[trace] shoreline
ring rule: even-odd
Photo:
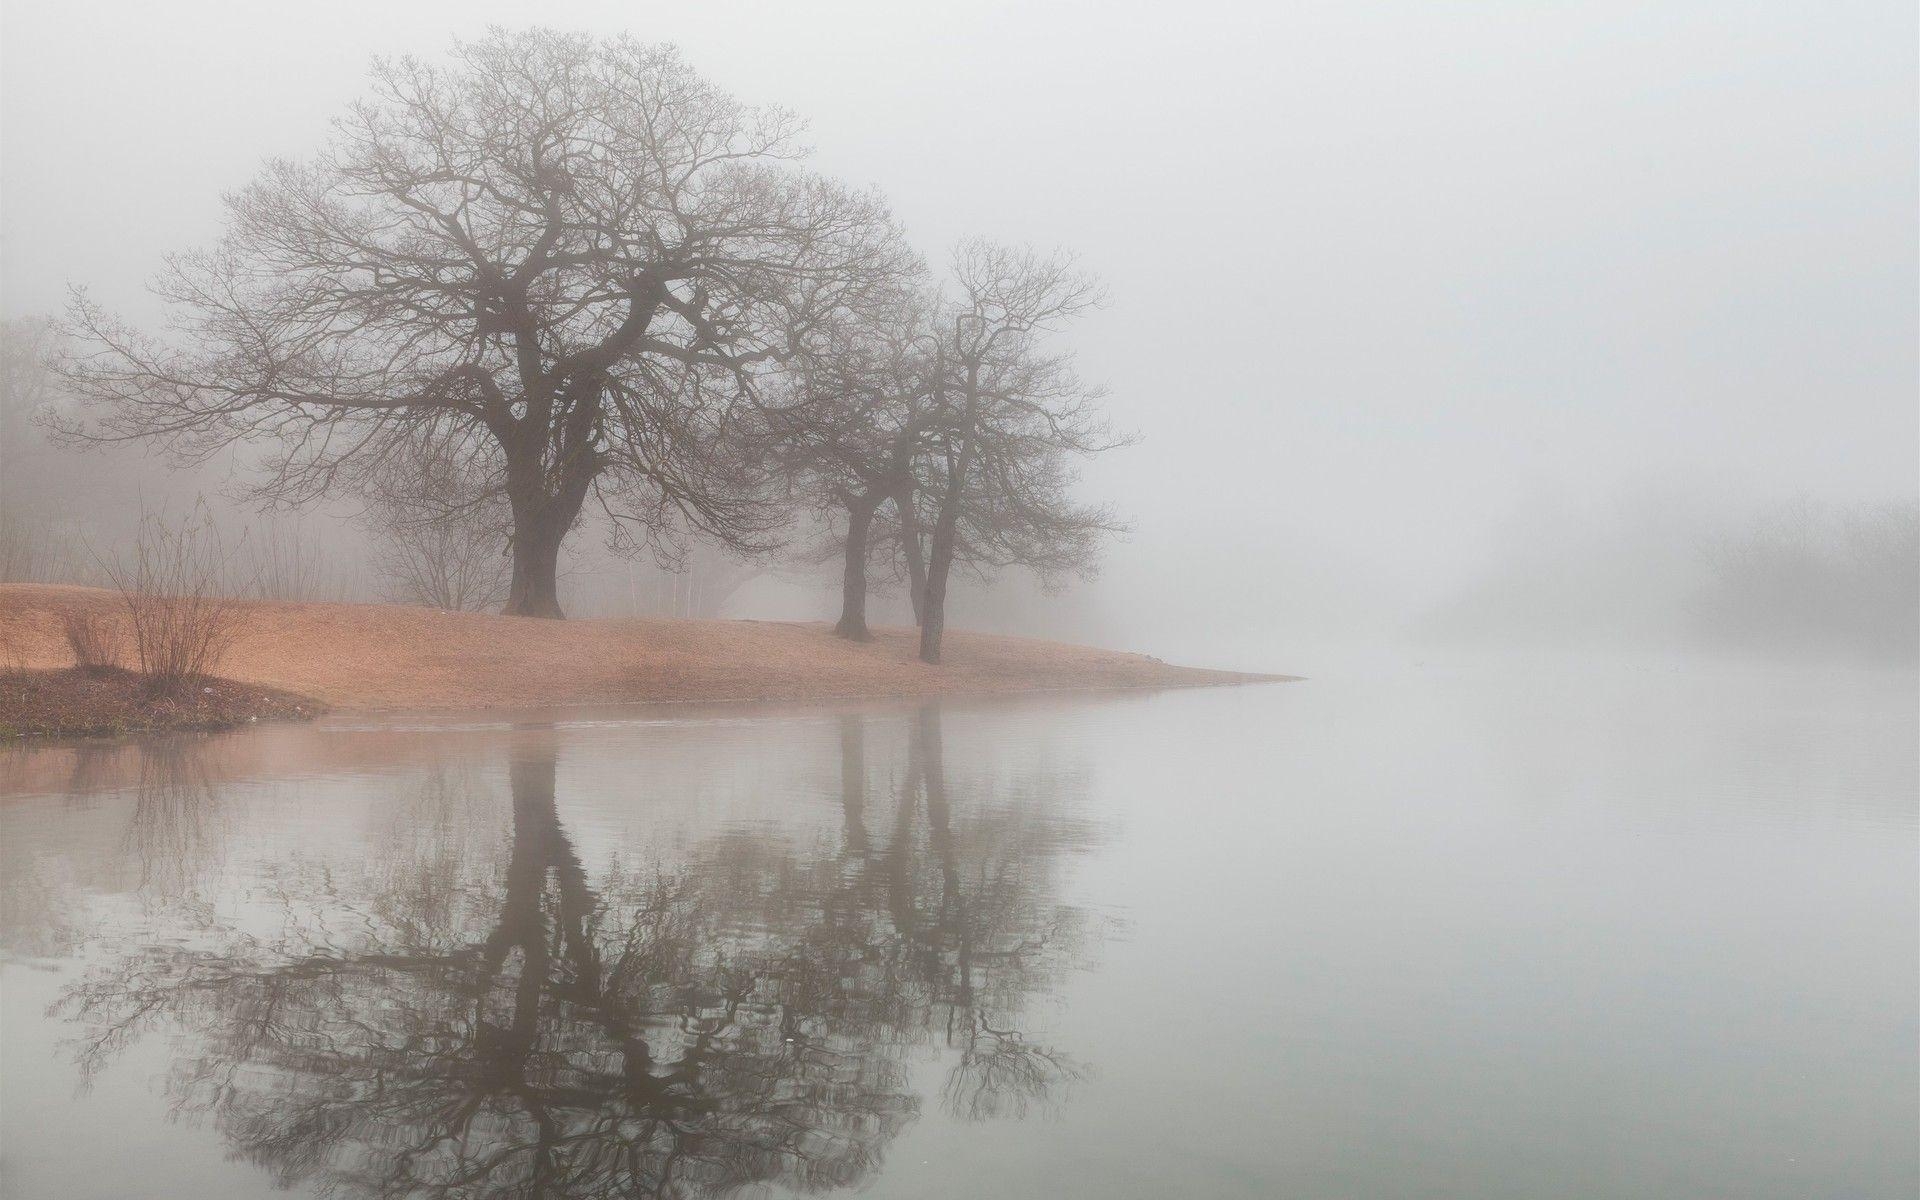
[[[555,621],[389,605],[252,601],[241,604],[240,631],[215,676],[238,685],[299,698],[333,715],[449,714],[666,705],[839,702],[1132,691],[1290,681],[1294,676],[1180,667],[1138,654],[1011,636],[950,630],[942,664],[932,667],[917,660],[917,630],[882,627],[864,644],[837,638],[825,622],[624,618]],[[80,610],[119,620],[119,597],[111,591],[66,585],[0,584],[0,672],[56,672],[74,665],[60,629],[66,614]]]
[[[304,723],[324,714],[327,707],[301,695],[215,677],[189,677],[169,696],[150,695],[146,678],[125,669],[68,667],[49,670],[0,671],[0,743],[78,739],[110,739],[146,735],[225,732],[266,722]]]

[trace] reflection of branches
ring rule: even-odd
[[[155,742],[137,749],[125,825],[120,834],[120,860],[134,868],[133,883],[142,900],[158,908],[192,902],[221,845],[217,798],[200,741],[186,739]],[[96,914],[90,910],[90,884],[117,862],[112,855],[94,855],[82,860],[63,860],[35,853],[29,845],[0,866],[0,950],[28,958],[65,953],[81,945]],[[123,748],[81,744],[67,751],[72,758],[62,807],[92,808],[122,767]]]
[[[948,791],[936,712],[915,722],[890,835],[869,836],[866,731],[843,725],[842,837],[803,849],[762,829],[737,829],[695,847],[678,870],[644,872],[617,861],[592,884],[558,815],[554,745],[518,746],[510,762],[511,838],[499,842],[462,834],[458,814],[482,807],[473,781],[445,771],[430,777],[377,855],[349,873],[301,863],[275,871],[264,884],[283,920],[271,938],[205,920],[187,936],[152,939],[70,986],[56,1009],[83,1027],[76,1057],[89,1074],[142,1032],[162,1024],[186,1033],[168,1088],[177,1110],[211,1119],[236,1151],[280,1181],[362,1196],[717,1196],[764,1184],[812,1190],[860,1184],[919,1110],[902,1061],[909,1048],[935,1038],[955,1058],[942,1096],[946,1110],[966,1118],[1023,1115],[1080,1073],[1069,1058],[1015,1031],[1027,996],[1048,985],[1084,932],[1078,913],[1050,898],[1060,837],[1037,837],[1031,819],[990,807],[958,814]],[[155,819],[155,845],[187,826]]]
[[[157,944],[70,989],[61,1006],[90,1029],[79,1054],[85,1070],[161,1019],[193,1032],[200,1052],[177,1066],[170,1091],[181,1110],[210,1114],[238,1151],[285,1183],[316,1177],[336,1189],[371,1195],[700,1195],[776,1178],[810,1187],[856,1182],[914,1110],[896,1067],[863,1054],[864,1041],[826,1012],[801,1010],[793,1001],[821,993],[773,972],[783,956],[773,948],[720,951],[697,936],[706,900],[681,877],[623,881],[619,896],[593,893],[555,810],[552,752],[512,762],[513,839],[492,924],[469,930],[440,912],[406,913],[411,898],[437,904],[426,887],[352,903],[358,918],[303,930],[274,946],[236,932],[212,949]],[[306,879],[307,894],[338,881]]]
[[[168,739],[142,748],[133,809],[123,836],[122,850],[138,869],[138,886],[143,893],[161,900],[181,900],[189,895],[220,841],[212,827],[217,818],[219,800],[205,760],[196,742]]]
[[[94,794],[102,789],[114,773],[120,748],[89,741],[76,742],[69,748],[72,763],[63,793],[63,803],[82,803],[90,801]]]
[[[1018,1031],[994,1029],[987,1025],[984,1014],[976,1010],[966,1014],[967,1021],[960,1035],[962,1052],[944,1084],[943,1105],[947,1112],[972,1120],[1026,1116],[1033,1106],[1046,1103],[1060,1085],[1076,1082],[1084,1076],[1081,1067],[1064,1054],[1048,1047],[1028,1042]]]
[[[931,948],[922,961],[939,966],[941,992],[947,1004],[947,1041],[960,1052],[942,1093],[948,1112],[970,1118],[1026,1115],[1032,1105],[1045,1102],[1057,1084],[1077,1080],[1082,1072],[1064,1054],[1027,1041],[1017,1030],[994,1028],[1017,1014],[1026,994],[1042,985],[1060,966],[1062,955],[1081,938],[1084,920],[1079,910],[1055,905],[1050,912],[1040,903],[1050,888],[1034,873],[1048,863],[1034,854],[1021,828],[1003,814],[964,835],[956,835],[951,814],[939,709],[929,705],[921,710],[916,727],[932,850],[939,864],[938,916],[926,932]]]

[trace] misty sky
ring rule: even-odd
[[[884,188],[915,241],[937,263],[960,234],[1072,247],[1109,282],[1113,302],[1075,335],[1086,373],[1111,384],[1116,418],[1145,440],[1089,472],[1089,492],[1117,503],[1136,525],[1111,577],[1143,588],[1185,566],[1225,587],[1221,564],[1238,558],[1278,605],[1322,574],[1354,573],[1429,592],[1485,554],[1494,531],[1531,505],[1686,490],[1741,500],[1809,492],[1843,501],[1914,494],[1916,486],[1916,20],[1912,3],[1602,3],[920,4],[376,3],[114,5],[10,1],[4,9],[3,302],[8,316],[58,309],[70,281],[144,320],[154,314],[138,290],[165,252],[212,240],[222,191],[245,183],[265,156],[310,154],[380,52],[434,54],[490,23],[541,23],[679,42],[696,66],[747,101],[784,103],[810,119],[817,168]]]

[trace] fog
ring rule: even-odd
[[[541,24],[677,42],[697,69],[746,101],[786,105],[808,119],[815,168],[884,191],[917,246],[934,258],[964,234],[1071,250],[1107,284],[1108,302],[1071,333],[1083,374],[1109,384],[1114,421],[1140,440],[1089,465],[1081,488],[1130,522],[1098,579],[1049,598],[1020,579],[957,600],[955,621],[1278,671],[1313,664],[1331,643],[1552,641],[1759,646],[1912,657],[1913,507],[1920,498],[1920,408],[1916,408],[1916,16],[1911,4],[1085,4],[548,4]],[[142,287],[165,257],[218,237],[221,193],[244,185],[269,156],[307,157],[358,95],[373,54],[443,55],[452,39],[537,19],[524,3],[8,5],[0,54],[0,306],[9,319],[59,313],[73,285],[149,328],[164,316]],[[216,490],[237,459],[178,480],[130,451],[43,459],[36,503],[122,516],[141,499]],[[757,579],[727,600],[732,615],[832,617],[832,566]],[[1738,581],[1732,548],[1779,540],[1783,512],[1804,559],[1836,562],[1822,584]],[[1842,591],[1870,575],[1872,597],[1806,618],[1763,603],[1731,613],[1724,589]],[[358,535],[323,511],[299,527],[350,561]],[[14,432],[2,468],[20,480],[40,444]],[[619,567],[594,596],[638,587]]]

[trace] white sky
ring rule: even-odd
[[[1509,2],[1179,4],[652,3],[7,3],[0,49],[0,302],[9,316],[58,308],[71,281],[140,316],[140,287],[164,254],[214,237],[220,192],[246,182],[264,157],[313,151],[378,52],[442,53],[453,35],[534,22],[679,42],[696,65],[747,100],[783,103],[811,119],[816,167],[882,187],[931,259],[964,232],[1073,248],[1109,282],[1113,302],[1077,335],[1086,373],[1111,384],[1117,418],[1146,440],[1089,473],[1090,488],[1132,514],[1137,534],[1115,555],[1118,580],[1218,560],[1355,563],[1420,588],[1484,555],[1492,529],[1539,496],[1608,499],[1675,485],[1738,499],[1809,492],[1844,500],[1914,493],[1916,483],[1916,17],[1912,3]]]

